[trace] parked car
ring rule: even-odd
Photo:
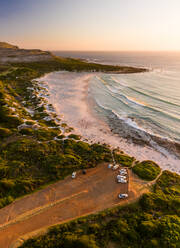
[[[120,175],[127,175],[127,171],[122,170],[124,171],[119,170]]]
[[[128,194],[124,194],[126,193],[122,194],[119,194],[119,198],[122,199],[129,197],[128,196]]]
[[[119,168],[119,165],[117,164],[115,164],[112,169],[115,170]]]
[[[112,168],[113,166],[113,164],[108,164],[108,168]]]
[[[118,179],[118,183],[127,183],[127,180],[122,178],[120,179]]]
[[[126,179],[126,176],[121,175],[117,175],[117,179]]]
[[[72,175],[72,179],[76,178],[76,172],[73,172]]]

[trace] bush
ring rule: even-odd
[[[67,137],[70,138],[77,140],[80,140],[80,136],[79,135],[71,134]]]
[[[58,129],[46,129],[40,128],[42,129],[34,130],[34,134],[37,139],[40,140],[44,141],[47,140],[51,140],[55,137],[59,135],[60,135],[61,131]]]
[[[180,247],[180,217],[179,217],[175,215],[165,215],[167,216],[163,216],[158,222],[157,220],[158,230],[159,235],[161,238],[161,240],[160,240],[162,247]]]
[[[124,155],[116,153],[114,155],[115,161],[123,166],[127,167],[131,167],[132,165],[132,161],[133,163],[134,158],[127,155]]]
[[[159,175],[161,170],[159,166],[155,162],[151,161],[144,161],[142,162],[137,164],[132,168],[133,172],[139,176],[141,178],[145,180],[150,181],[154,180]]]
[[[16,127],[22,124],[23,122],[19,117],[11,115],[7,115],[4,119],[3,121],[7,123],[7,126],[12,128],[15,127]]]
[[[26,121],[25,124],[28,125],[34,125],[36,122],[29,120],[30,121]]]
[[[24,135],[33,135],[34,131],[33,133],[33,129],[29,128],[24,128],[20,130],[20,133]]]
[[[11,131],[9,129],[0,127],[0,137],[4,137],[2,138],[7,137],[11,135]]]
[[[15,186],[15,182],[13,180],[4,178],[5,179],[0,180],[0,189],[1,191],[5,190],[9,190],[13,188]]]
[[[79,238],[76,236],[72,234],[73,235],[68,235],[65,239],[61,247],[64,248],[70,248],[68,247],[75,248],[98,248],[98,246],[97,246],[95,241],[88,236],[86,235],[84,235],[80,238]]]
[[[13,203],[13,199],[14,200],[12,196],[8,196],[8,197],[1,198],[0,201],[0,208],[1,208],[11,203],[12,201]]]

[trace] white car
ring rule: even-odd
[[[121,199],[127,198],[128,196],[128,194],[127,194],[123,193],[125,194],[120,194],[117,196]]]
[[[119,170],[119,173],[122,175],[127,175],[127,170]]]
[[[115,170],[119,168],[119,165],[117,164],[115,165],[114,165],[112,169]]]
[[[108,164],[108,168],[112,168],[113,166],[113,164]]]
[[[127,175],[127,171],[119,171],[120,175]]]
[[[76,172],[73,172],[72,175],[72,179],[76,178]]]
[[[123,179],[118,179],[118,183],[127,183],[127,180]]]
[[[126,176],[118,175],[117,174],[117,179],[126,179]]]

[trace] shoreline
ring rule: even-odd
[[[87,142],[91,144],[94,143],[106,144],[113,148],[117,148],[117,147],[125,153],[136,158],[136,160],[142,161],[143,160],[152,160],[159,164],[164,171],[166,169],[176,173],[180,174],[180,168],[178,168],[178,158],[171,154],[167,152],[167,154],[165,155],[148,146],[142,142],[144,144],[139,145],[132,141],[130,141],[118,135],[113,133],[109,125],[101,119],[95,111],[95,104],[89,93],[90,81],[91,77],[100,73],[73,73],[61,71],[59,72],[55,72],[48,74],[37,80],[41,82],[45,81],[48,85],[49,89],[49,93],[48,102],[54,106],[56,113],[68,126],[72,126],[74,129],[74,133],[82,136],[82,140]],[[67,87],[63,87],[64,84]]]

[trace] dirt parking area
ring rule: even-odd
[[[72,219],[102,210],[116,205],[128,203],[137,199],[140,195],[148,190],[148,184],[146,184],[133,175],[131,171],[128,174],[128,179],[129,183],[121,184],[123,183],[117,183],[116,177],[118,173],[118,170],[114,171],[112,169],[108,169],[107,164],[102,164],[95,168],[87,170],[86,176],[79,172],[78,171],[77,176],[74,180],[70,176],[63,180],[51,185],[39,191],[20,199],[0,210],[0,248],[16,247],[23,242],[23,240],[39,232],[38,230],[45,230],[49,226],[68,221]],[[126,199],[118,199],[118,193],[128,193],[129,197]]]

